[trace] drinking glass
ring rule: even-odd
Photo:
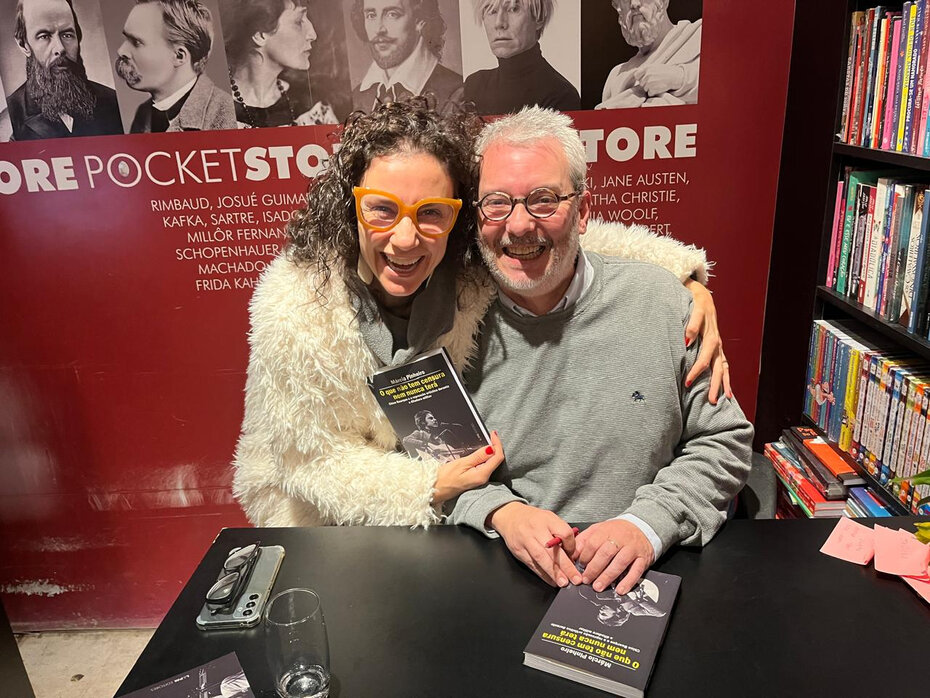
[[[267,605],[265,616],[266,648],[269,665],[277,694],[282,698],[325,698],[329,695],[330,672],[329,645],[320,597],[313,590],[296,588],[283,591],[273,597]]]

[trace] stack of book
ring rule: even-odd
[[[880,5],[864,11],[853,12],[851,18],[843,108],[838,138],[847,144],[926,156],[930,155],[927,124],[930,99],[930,76],[927,71],[929,40],[930,0],[905,1],[901,10]]]
[[[803,426],[784,431],[781,440],[765,445],[764,452],[772,463],[780,485],[776,509],[776,518],[836,518],[844,515],[854,518],[892,515],[891,511],[874,492],[860,483],[864,482],[832,447],[812,430]]]
[[[846,169],[837,184],[836,201],[825,285],[888,320],[899,324],[910,332],[926,337],[930,331],[930,308],[927,303],[927,289],[930,278],[927,244],[927,226],[930,219],[930,197],[925,195],[930,181],[920,182],[911,177],[896,176],[888,171]]]
[[[889,517],[894,514],[888,508],[869,487],[851,487],[849,490],[849,497],[847,501],[847,506],[844,513],[851,518],[885,517]]]
[[[804,412],[848,457],[912,513],[930,513],[930,506],[917,507],[917,501],[930,494],[930,486],[892,483],[891,478],[910,476],[927,469],[930,462],[930,421],[927,416],[930,405],[930,366],[922,360],[896,353],[855,323],[823,320],[815,320],[811,337]],[[846,482],[846,487],[862,483]]]
[[[846,504],[845,494],[827,500],[825,493],[814,484],[817,480],[806,471],[798,455],[782,441],[765,444],[764,453],[772,463],[777,477],[791,501],[808,518],[842,517]],[[789,516],[780,516],[780,518],[797,518],[796,513]],[[790,505],[785,505],[790,509]]]

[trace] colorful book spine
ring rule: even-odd
[[[863,123],[860,133],[860,145],[864,147],[871,147],[871,137],[876,83],[880,53],[879,48],[880,28],[883,8],[879,6],[869,10],[867,17],[870,27],[869,52],[866,67],[866,85],[865,98],[863,104]]]
[[[916,27],[916,12],[917,8],[915,2],[905,3],[906,31],[902,33],[902,43],[904,44],[902,65],[900,97],[897,101],[896,131],[895,140],[895,150],[901,152],[904,148],[905,123],[907,118],[912,58]]]
[[[854,88],[855,64],[859,36],[858,27],[865,13],[857,11],[852,13],[850,26],[849,45],[847,59],[846,80],[844,90],[844,98],[840,133],[838,134],[843,142],[850,143],[850,136],[852,105]]]
[[[858,301],[858,294],[862,271],[862,259],[865,252],[866,239],[871,231],[871,220],[874,213],[874,206],[876,187],[870,184],[860,184],[858,188],[856,220],[855,221],[855,236],[852,241],[852,245],[849,274],[849,289],[848,296],[854,300]]]
[[[927,235],[928,216],[930,216],[930,197],[925,196],[923,213],[922,232],[917,253],[917,257],[911,303],[912,310],[908,326],[908,330],[913,333],[917,333],[926,326],[924,318],[927,298],[927,286],[930,281],[930,266],[927,262]]]
[[[923,31],[925,0],[918,0],[914,5],[913,13],[915,25],[914,32],[914,40],[910,59],[908,85],[908,97],[905,109],[905,118],[903,142],[902,148],[903,152],[911,152],[913,136],[913,132],[916,98]]]
[[[862,440],[864,436],[867,411],[867,403],[870,374],[869,369],[873,352],[867,348],[859,353],[859,373],[857,379],[857,389],[855,413],[851,425],[851,439],[848,451],[852,458],[858,462],[862,462]]]
[[[895,103],[899,104],[897,94],[900,81],[900,68],[902,20],[901,16],[895,16],[892,20],[892,41],[890,51],[888,80],[886,85],[885,106],[885,112],[882,122],[882,134],[881,149],[892,150],[895,118]]]
[[[892,25],[889,13],[885,13],[880,19],[879,40],[879,49],[877,61],[877,69],[871,111],[871,128],[867,138],[869,147],[876,148],[880,146],[881,136],[881,123],[884,110],[884,97],[886,93],[886,85],[888,72]]]
[[[830,250],[825,285],[829,288],[835,288],[836,270],[842,233],[842,228],[844,204],[844,178],[842,175],[837,182],[834,213],[832,228]]]
[[[923,223],[923,211],[926,189],[919,189],[915,196],[915,206],[912,220],[911,233],[908,243],[903,280],[900,292],[901,296],[897,303],[896,317],[892,319],[904,327],[908,327],[912,310],[912,300],[918,251],[922,235]]]
[[[862,352],[862,345],[855,343],[851,346],[847,370],[846,388],[842,396],[843,402],[843,417],[841,421],[840,436],[837,442],[841,449],[848,453],[852,453],[851,447],[855,424],[859,393],[859,371]]]
[[[902,230],[906,230],[910,227],[911,214],[908,207],[913,206],[913,186],[896,184],[894,190],[895,214],[883,240],[880,268],[877,275],[877,283],[876,294],[871,308],[884,316],[887,309],[888,290],[893,276],[892,271],[897,264],[898,248]]]
[[[913,104],[913,120],[911,146],[908,152],[919,155],[922,151],[923,141],[922,127],[925,122],[926,108],[924,97],[926,82],[928,51],[930,47],[930,32],[927,27],[930,23],[930,0],[920,0],[923,17],[921,36],[921,41],[918,54],[919,57],[915,98]]]
[[[870,200],[871,223],[863,240],[862,265],[864,283],[860,282],[858,290],[858,302],[873,309],[876,287],[876,282],[878,271],[878,263],[883,240],[886,234],[885,227],[886,218],[889,222],[891,217],[886,215],[889,202],[893,207],[895,182],[890,178],[885,177],[879,178],[875,191],[874,204]]]

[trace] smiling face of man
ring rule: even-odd
[[[516,204],[508,217],[501,221],[490,221],[479,212],[479,248],[490,271],[505,293],[521,306],[538,314],[550,311],[563,296],[573,276],[580,243],[579,236],[585,231],[589,213],[589,196],[584,192],[560,203],[555,213],[547,218],[537,218],[529,214],[523,202]],[[567,159],[559,143],[550,137],[530,145],[513,145],[502,142],[492,143],[483,153],[479,189],[479,199],[494,191],[504,193],[513,198],[521,198],[540,188],[547,188],[559,195],[567,195],[573,191]]]
[[[363,16],[371,54],[377,65],[383,69],[396,67],[411,55],[420,37],[419,27],[409,0],[365,0],[363,7]]]

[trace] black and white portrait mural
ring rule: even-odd
[[[610,109],[649,106],[668,106],[697,103],[699,79],[702,27],[702,0],[584,0],[583,32],[590,40],[581,44],[584,81],[581,105],[586,109]],[[612,23],[617,27],[613,37],[602,29]]]

